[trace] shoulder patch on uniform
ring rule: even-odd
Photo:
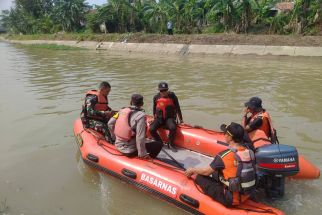
[[[219,156],[222,158],[227,155],[227,154],[231,152],[231,151],[232,150],[228,149],[224,151],[220,153],[219,152]]]

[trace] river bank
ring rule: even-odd
[[[179,35],[171,36],[167,35],[141,34],[108,34],[104,35],[100,34],[95,35],[75,34],[54,34],[52,35],[17,35],[2,37],[2,40],[9,42],[27,45],[32,44],[50,44],[63,45],[94,50],[102,50],[115,52],[119,51],[124,52],[134,52],[162,54],[199,55],[210,55],[214,54],[227,55],[254,55],[293,56],[309,56],[322,57],[322,37],[316,36],[305,37],[295,36],[263,35],[243,35],[233,34],[199,35]]]

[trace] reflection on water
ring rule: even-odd
[[[126,106],[132,93],[136,92],[144,94],[146,112],[151,113],[152,98],[155,93],[158,82],[162,80],[168,81],[171,89],[178,95],[183,111],[185,121],[211,128],[216,128],[223,122],[240,121],[244,101],[255,95],[262,98],[264,107],[268,109],[278,130],[279,138],[282,143],[296,146],[301,153],[321,168],[321,138],[322,116],[320,112],[322,106],[321,87],[322,73],[322,62],[320,58],[259,57],[249,56],[204,56],[200,57],[182,56],[164,56],[136,54],[109,54],[104,52],[84,51],[57,51],[29,48],[0,43],[0,90],[1,100],[0,105],[2,148],[3,155],[0,159],[0,171],[7,174],[0,174],[0,201],[6,198],[12,214],[181,214],[185,213],[134,189],[118,180],[97,172],[85,165],[79,158],[72,134],[73,121],[78,117],[84,94],[88,90],[96,87],[101,80],[108,80],[112,86],[110,97],[111,106],[116,109]],[[318,201],[322,196],[321,181],[288,181],[286,195],[283,200],[269,203],[291,214],[317,214],[321,212]]]

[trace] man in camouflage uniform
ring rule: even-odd
[[[112,116],[116,113],[108,106],[108,100],[107,96],[109,95],[111,88],[110,84],[107,82],[102,82],[99,86],[99,90],[92,90],[87,93],[85,99],[85,104],[84,104],[81,116],[84,127],[93,129],[100,133],[102,133],[108,141],[113,142],[108,128],[107,123]]]

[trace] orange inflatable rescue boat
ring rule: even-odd
[[[192,167],[203,167],[209,164],[214,158],[212,157],[228,147],[224,142],[224,137],[223,133],[182,124],[178,126],[175,143],[178,147],[178,152],[173,152],[164,147],[158,157],[152,161],[141,159],[137,157],[131,158],[124,156],[111,144],[106,141],[103,136],[91,129],[84,129],[81,120],[79,119],[74,122],[74,132],[82,158],[85,163],[103,172],[118,178],[158,198],[166,201],[193,214],[227,214],[231,215],[236,214],[284,214],[283,212],[275,208],[250,200],[248,200],[237,207],[228,208],[217,202],[201,192],[201,190],[193,181],[185,176],[183,168]],[[264,182],[263,187],[268,195],[283,195],[284,191],[284,178],[289,176],[297,178],[319,178],[319,170],[303,158],[298,157],[296,149],[290,146],[269,144],[266,139],[258,134],[254,134],[253,138],[260,139],[256,141],[258,145],[256,154],[258,173],[262,178],[259,183]],[[266,187],[265,182],[270,179],[273,184],[283,185],[276,187]],[[166,131],[160,129],[161,137],[166,141]],[[307,165],[310,165],[311,171],[303,173],[307,169]],[[283,158],[277,151],[285,153]],[[147,118],[148,126],[152,118]],[[305,169],[300,166],[305,164]],[[175,158],[175,162],[171,157]]]
[[[225,142],[224,133],[218,131],[206,129],[198,126],[194,126],[187,124],[179,124],[177,128],[176,136],[175,141],[175,145],[184,148],[204,154],[210,156],[214,156],[223,150],[227,149],[227,145]],[[298,159],[299,171],[294,175],[290,176],[291,178],[298,179],[318,179],[320,176],[320,170],[309,161],[302,156],[298,154]],[[273,144],[267,138],[264,132],[260,130],[253,131],[249,135],[251,139],[254,143],[254,147],[258,150],[264,146],[269,147],[270,144],[272,148],[279,149],[279,144]],[[287,166],[291,162],[287,162],[287,156],[290,154],[284,154],[278,153],[271,155],[276,157],[274,157],[276,162],[273,159],[273,163],[279,163]],[[159,129],[160,136],[164,142],[167,142],[167,137],[168,131],[163,129]],[[152,117],[147,117],[147,125],[149,126],[153,119]],[[283,158],[285,162],[277,162],[283,160],[276,160],[277,159],[281,159]],[[280,144],[283,148],[284,145]],[[294,148],[290,150],[294,150]]]

